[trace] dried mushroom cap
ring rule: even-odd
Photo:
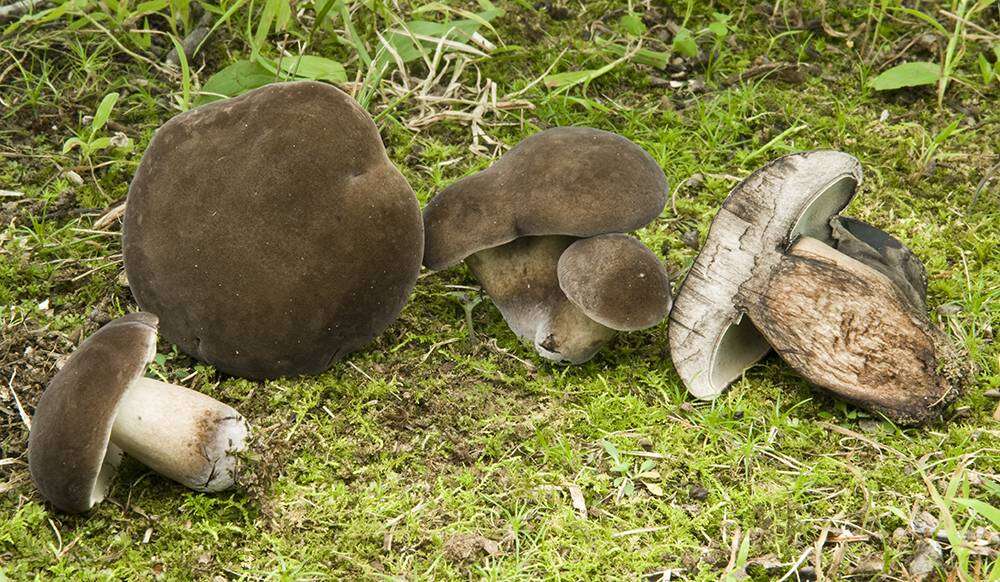
[[[607,234],[579,240],[570,245],[558,260],[558,276],[561,289],[571,301],[592,319],[610,328],[621,331],[634,331],[655,326],[665,318],[671,305],[669,278],[660,260],[636,238],[622,234]]]
[[[157,131],[139,167],[129,193],[124,229],[125,264],[131,289],[142,309],[159,315],[162,335],[186,352],[230,374],[254,379],[322,372],[333,361],[370,341],[396,319],[416,283],[422,257],[423,229],[418,202],[405,179],[390,162],[374,122],[348,95],[329,85],[312,82],[272,84],[235,98],[212,103],[176,116]]]
[[[923,312],[926,308],[927,274],[922,262],[902,243],[887,233],[862,221],[847,217],[835,217],[831,222],[834,246],[837,250],[876,269],[891,280],[906,297],[917,311]]]
[[[931,325],[922,308],[916,310],[904,293],[899,293],[895,282],[877,268],[864,263],[813,238],[803,236],[784,255],[755,302],[748,304],[748,313],[757,327],[786,362],[811,383],[860,406],[877,412],[901,424],[925,423],[940,416],[944,408],[959,395],[957,387],[946,374],[940,373],[939,348],[948,342],[941,331]]]
[[[86,340],[54,377],[37,403],[29,438],[28,455],[31,477],[42,495],[64,512],[85,512],[103,498],[110,481],[118,451],[109,451],[109,443],[119,401],[134,381],[142,376],[147,365],[155,355],[156,333],[156,317],[143,313],[134,313],[110,322]]]
[[[142,377],[146,366],[155,355],[157,317],[146,313],[134,313],[111,322],[84,341],[50,383],[37,404],[29,438],[28,457],[31,476],[42,495],[64,512],[85,512],[104,498],[122,450],[157,472],[198,491],[220,491],[233,485],[238,461],[235,453],[243,450],[249,430],[243,418],[233,408],[193,390]]]
[[[452,266],[471,254],[507,243],[521,236],[562,235],[585,237],[614,232],[628,232],[644,226],[658,216],[665,204],[668,191],[666,178],[655,160],[639,146],[617,134],[589,128],[559,127],[540,132],[522,141],[488,169],[462,179],[435,196],[424,210],[426,241],[424,263],[428,268],[439,270]]]
[[[582,363],[592,358],[614,335],[614,331],[590,319],[564,295],[560,288],[557,268],[560,256],[576,239],[572,237],[554,235],[535,237],[522,237],[503,245],[483,250],[468,257],[465,262],[497,306],[508,324],[518,337],[533,344],[540,355],[555,362]]]
[[[812,151],[779,158],[754,173],[733,189],[713,221],[705,244],[677,294],[670,316],[669,338],[672,358],[679,375],[694,396],[707,399],[715,398],[746,369],[766,354],[771,347],[745,316],[747,305],[756,301],[755,290],[761,289],[789,245],[800,236],[809,236],[828,244],[834,242],[830,220],[850,202],[862,178],[859,161],[848,154],[834,151]]]

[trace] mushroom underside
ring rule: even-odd
[[[541,356],[552,361],[579,364],[589,360],[614,337],[615,331],[592,320],[570,301],[560,289],[557,271],[559,257],[577,239],[573,237],[552,235],[546,236],[521,237],[509,243],[477,252],[466,258],[467,265],[498,308],[511,329],[521,339],[532,343]]]
[[[856,159],[839,151],[814,151],[779,158],[753,174],[734,189],[713,221],[706,243],[680,288],[671,311],[669,333],[671,353],[676,368],[691,393],[698,398],[713,399],[771,350],[767,340],[745,315],[746,290],[758,288],[791,242],[801,236],[810,236],[829,243],[833,243],[833,233],[829,221],[850,202],[861,179],[860,165]]]

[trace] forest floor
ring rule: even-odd
[[[1000,484],[1000,349],[993,338],[1000,323],[1000,82],[996,79],[1000,26],[997,2],[880,2],[507,2],[303,1],[210,2],[43,0],[30,16],[0,15],[0,472],[0,579],[463,578],[516,579],[842,579],[987,579],[998,575]],[[813,148],[838,148],[861,159],[866,179],[848,214],[872,223],[901,239],[927,264],[931,318],[967,349],[979,372],[943,421],[922,429],[899,427],[817,392],[772,354],[710,404],[688,397],[669,360],[666,325],[623,335],[588,364],[564,368],[543,362],[514,336],[488,299],[473,309],[474,343],[452,285],[476,286],[466,268],[423,274],[399,320],[377,340],[318,377],[255,382],[227,377],[162,343],[150,373],[210,394],[244,412],[254,427],[254,452],[238,489],[217,495],[196,494],[126,461],[107,500],[82,517],[58,513],[33,489],[26,465],[27,422],[46,383],[79,342],[113,317],[137,309],[123,274],[118,206],[154,129],[206,96],[294,75],[330,80],[353,94],[374,115],[390,155],[424,203],[445,185],[483,167],[526,136],[554,125],[586,125],[620,133],[644,147],[661,164],[673,188],[663,216],[636,234],[665,261],[677,286],[723,199],[737,182],[775,156]],[[878,92],[870,81],[906,61],[930,61],[949,81]],[[199,29],[209,33],[198,51],[179,65],[166,64],[171,44]],[[404,28],[420,30],[422,49],[388,59],[382,45],[415,48]],[[314,57],[298,69],[284,66],[302,54]],[[111,92],[120,94],[110,110],[97,107]],[[242,58],[252,70],[225,69]]]

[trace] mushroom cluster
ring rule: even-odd
[[[39,491],[57,508],[72,513],[85,512],[104,498],[123,451],[158,473],[195,490],[206,492],[223,491],[236,481],[239,453],[245,449],[249,428],[242,416],[229,406],[193,390],[144,377],[144,371],[156,354],[157,318],[149,313],[132,313],[107,324],[83,342],[49,384],[36,406],[29,437],[28,457],[31,476]]]
[[[657,217],[665,205],[668,188],[663,171],[647,152],[622,136],[590,128],[561,127],[542,131],[522,141],[486,170],[462,179],[436,195],[424,209],[425,249],[424,264],[433,271],[449,268],[464,260],[517,336],[533,344],[540,356],[556,362],[583,363],[592,358],[617,332],[651,328],[665,318],[671,303],[669,279],[661,261],[636,238],[622,234],[641,228]]]
[[[678,292],[670,317],[669,338],[672,359],[680,376],[694,397],[713,399],[772,348],[794,369],[813,384],[841,398],[903,424],[919,424],[934,419],[958,394],[964,371],[944,334],[927,319],[926,276],[921,262],[899,241],[871,225],[838,215],[850,202],[862,180],[860,163],[841,151],[814,151],[779,158],[751,175],[733,190],[714,219],[703,248]]]
[[[925,423],[957,397],[966,369],[945,335],[927,319],[926,274],[920,261],[898,240],[871,225],[840,215],[862,181],[859,161],[838,151],[816,151],[782,157],[747,177],[725,200],[671,310],[670,282],[661,260],[629,233],[652,222],[664,208],[669,188],[663,171],[647,152],[621,135],[589,128],[559,127],[529,136],[485,171],[463,178],[434,197],[422,213],[409,184],[390,161],[372,119],[347,95],[325,83],[277,83],[180,114],[157,131],[130,187],[124,229],[125,272],[141,311],[110,322],[85,341],[52,380],[37,404],[29,439],[29,468],[38,490],[60,510],[82,513],[104,498],[122,451],[169,478],[198,491],[221,491],[233,485],[250,429],[237,410],[193,390],[143,377],[155,353],[158,325],[167,340],[226,373],[253,379],[317,373],[382,332],[398,315],[415,285],[421,263],[436,271],[465,262],[515,333],[549,361],[578,364],[589,360],[620,331],[646,330],[670,315],[669,342],[676,369],[693,396],[710,400],[773,348],[804,378],[836,395],[902,423]]]
[[[367,343],[396,319],[415,285],[420,267],[424,240],[419,205],[407,181],[390,161],[373,120],[350,96],[329,85],[316,82],[275,83],[231,99],[214,102],[176,116],[158,130],[145,153],[130,188],[124,226],[124,258],[129,285],[141,309],[159,316],[163,336],[187,353],[227,373],[248,378],[270,378],[322,372],[337,359]]]

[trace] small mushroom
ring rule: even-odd
[[[579,240],[568,247],[559,259],[558,276],[560,287],[570,301],[596,322],[618,331],[635,331],[655,326],[667,316],[671,303],[669,276],[658,258],[636,238],[622,234],[607,234]]]
[[[396,319],[415,285],[422,259],[423,233],[419,204],[405,179],[390,161],[373,120],[346,94],[328,84],[305,82],[271,84],[232,99],[217,101],[180,114],[158,129],[145,153],[130,188],[124,225],[124,258],[129,285],[141,309],[160,316],[162,335],[185,351],[227,373],[254,379],[323,372],[335,360],[369,342]]]
[[[519,338],[533,344],[540,355],[549,360],[576,364],[588,361],[614,336],[615,331],[592,319],[566,297],[560,287],[558,269],[560,255],[578,239],[572,237],[552,235],[522,237],[503,245],[483,250],[468,257],[466,261],[471,271],[497,306],[507,323]]]
[[[237,454],[245,448],[249,430],[245,420],[235,409],[191,389],[142,377],[146,367],[156,354],[157,317],[143,312],[130,314],[108,323],[82,343],[51,382],[37,403],[29,438],[28,457],[31,476],[41,494],[60,510],[73,513],[85,512],[104,498],[123,451],[162,475],[197,491],[216,492],[234,485],[238,462]]]
[[[665,205],[668,188],[663,172],[649,154],[623,136],[588,128],[563,127],[546,130],[524,140],[488,169],[458,181],[434,197],[424,210],[426,240],[424,262],[431,269],[446,269],[464,259],[514,331],[522,339],[532,342],[539,354],[556,362],[583,363],[591,357],[614,336],[614,329],[641,329],[662,320],[669,305],[669,285],[665,305],[662,286],[667,276],[659,262],[637,239],[596,236],[633,230],[653,220]],[[573,250],[562,269],[560,258],[567,249]],[[624,254],[611,260],[608,254],[616,252]]]
[[[831,151],[816,151],[782,157],[751,175],[733,190],[714,219],[705,244],[680,289],[670,316],[670,349],[676,369],[693,396],[712,399],[772,348],[809,381],[861,406],[874,410],[902,423],[926,422],[955,398],[962,373],[944,373],[941,369],[953,367],[954,353],[943,334],[929,323],[925,306],[926,278],[921,263],[899,241],[866,223],[836,216],[851,201],[861,180],[860,162],[847,154]],[[899,370],[900,362],[907,362],[911,369]]]

